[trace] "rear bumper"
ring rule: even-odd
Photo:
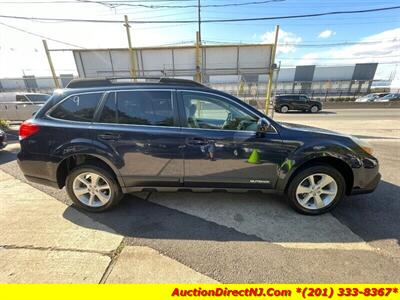
[[[26,175],[24,175],[27,180],[31,182],[40,184],[52,187],[58,189],[59,187],[57,183],[57,182],[52,181],[47,179],[37,177]]]
[[[381,174],[379,173],[377,173],[375,177],[366,185],[361,188],[354,188],[352,189],[350,194],[353,195],[361,194],[372,193],[376,188],[379,183],[381,178]]]
[[[56,163],[49,160],[49,157],[44,157],[40,155],[35,155],[21,151],[17,155],[17,162],[22,172],[27,180],[36,183],[58,188],[56,172]]]

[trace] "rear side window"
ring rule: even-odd
[[[108,96],[99,120],[102,123],[113,123],[139,125],[172,126],[174,126],[174,118],[172,97],[170,91],[128,91],[124,92],[117,92],[116,94],[112,93]]]
[[[291,96],[291,99],[294,101],[300,101],[301,100],[299,96]]]
[[[93,118],[96,108],[102,96],[102,93],[92,93],[88,94],[73,95],[69,97],[55,108],[50,114],[50,116],[59,119],[74,121],[91,122]]]

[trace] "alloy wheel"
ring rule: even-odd
[[[321,173],[317,173],[309,176],[303,179],[298,186],[296,190],[296,199],[301,206],[307,209],[315,210],[322,209],[326,207],[333,202],[336,196],[338,191],[338,187],[337,183],[334,178],[329,175]]]
[[[84,172],[75,177],[74,181],[72,186],[73,192],[77,199],[82,203],[90,207],[100,207],[106,205],[110,201],[111,197],[111,189],[110,185],[104,177],[95,173],[89,172]]]

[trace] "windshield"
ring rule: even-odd
[[[397,97],[397,94],[389,94],[383,97],[381,98],[384,99],[391,99]]]

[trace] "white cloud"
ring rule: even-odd
[[[300,43],[302,40],[302,38],[294,33],[285,31],[281,29],[279,32],[278,41],[279,45],[277,49],[277,53],[286,53],[284,54],[295,52],[296,50],[296,45]],[[261,35],[261,39],[262,43],[274,43],[275,35],[275,31],[269,31]]]
[[[305,55],[298,61],[297,65],[308,65],[317,64],[318,62],[319,54],[317,53],[309,53]]]
[[[328,29],[326,30],[325,30],[319,33],[318,38],[322,38],[324,39],[329,38],[335,35],[337,33],[329,29]]]
[[[328,48],[327,50],[317,51],[313,51],[306,54],[298,61],[297,60],[296,65],[305,64],[332,65],[346,65],[358,63],[381,63],[378,68],[376,78],[381,78],[383,79],[389,77],[391,72],[395,69],[395,62],[400,61],[400,27],[362,38],[358,43],[353,45]]]

